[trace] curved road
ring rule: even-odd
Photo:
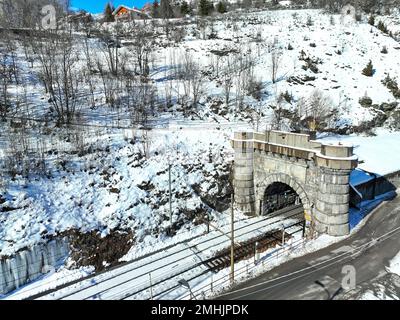
[[[344,290],[337,294],[333,299],[358,299],[367,291],[374,291],[376,296],[384,287],[386,298],[395,298],[400,297],[400,276],[389,273],[386,269],[390,261],[400,250],[400,195],[393,200],[382,205],[372,213],[365,225],[355,234],[343,241],[316,252],[295,259],[285,263],[274,269],[256,278],[237,286],[228,293],[221,295],[219,299],[273,300],[277,299],[288,300],[319,299],[327,299],[339,290],[347,272],[354,266],[356,286],[351,289]],[[325,288],[315,283],[316,280],[322,283]],[[343,270],[346,265],[348,269]]]

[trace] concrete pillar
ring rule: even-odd
[[[351,170],[333,169],[324,167],[320,167],[320,178],[319,189],[317,193],[316,205],[314,209],[314,218],[316,231],[319,233],[325,233],[332,236],[343,236],[349,234],[349,183]]]

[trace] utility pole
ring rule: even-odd
[[[153,290],[152,285],[153,287],[152,282],[152,280],[151,273],[149,273],[150,283],[150,288],[151,300],[153,300]]]
[[[210,230],[210,219],[209,212],[207,212],[207,234],[209,234]]]
[[[169,205],[170,221],[170,225],[172,229],[172,196],[171,179],[171,169],[172,165],[170,163],[169,166]]]
[[[255,243],[254,259],[254,263],[255,265],[258,260],[258,246],[259,244],[257,240]]]
[[[233,207],[234,201],[234,196],[232,193],[231,200],[231,281],[232,285],[234,281],[234,211]]]

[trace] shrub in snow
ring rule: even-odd
[[[386,45],[385,47],[384,45],[381,51],[382,54],[387,54],[388,52]]]
[[[256,37],[256,41],[257,43],[261,43],[263,41],[262,37],[262,33],[260,29],[257,33]]]
[[[313,26],[314,24],[314,23],[311,16],[308,16],[307,21],[307,26]]]
[[[180,13],[183,15],[187,15],[191,13],[191,9],[187,2],[185,1],[184,0],[181,4],[180,9]]]
[[[288,50],[293,50],[294,49],[292,45],[289,43],[288,48]]]
[[[220,1],[219,3],[218,1],[217,8],[218,13],[226,13],[227,11],[227,6],[225,2]]]
[[[205,16],[209,15],[214,9],[213,3],[207,0],[200,0],[199,4],[199,8],[198,8],[200,15]]]
[[[386,25],[381,21],[379,21],[377,27],[379,30],[386,34],[390,33],[389,32]]]
[[[314,59],[307,56],[306,55],[304,51],[302,50],[300,54],[299,60],[303,61],[307,64],[302,66],[302,69],[306,71],[309,70],[310,70],[314,73],[318,73],[319,71],[319,69],[317,65],[322,63],[321,59],[315,58]]]
[[[359,102],[361,106],[365,107],[369,107],[371,106],[373,102],[371,98],[366,94],[368,93],[365,93],[365,95],[359,99]]]
[[[400,90],[398,86],[397,81],[393,78],[391,78],[389,74],[388,74],[384,80],[382,80],[382,82],[392,93],[395,98],[400,99]]]
[[[369,18],[368,23],[373,26],[375,26],[375,18],[372,14]]]
[[[374,73],[373,65],[371,60],[370,60],[366,67],[363,69],[362,74],[368,77],[372,77]]]
[[[177,43],[182,42],[185,37],[186,30],[183,28],[176,28],[171,31],[171,39]]]
[[[249,83],[247,87],[247,91],[248,95],[251,95],[254,99],[259,100],[261,99],[262,91],[264,87],[264,86],[263,82],[258,80],[252,79]]]
[[[285,100],[286,102],[291,103],[292,103],[293,98],[292,93],[291,95],[287,89],[285,93],[281,93],[280,98]]]

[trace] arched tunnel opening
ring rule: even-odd
[[[262,216],[266,216],[283,209],[288,208],[294,208],[302,206],[301,200],[299,196],[293,188],[286,184],[279,182],[274,182],[266,188],[264,195],[261,212]]]
[[[257,236],[241,243],[239,247],[234,249],[234,260],[238,261],[254,257],[254,262],[259,261],[261,254],[270,250],[277,252],[277,246],[281,248],[287,245],[291,248],[295,247],[301,244],[305,235],[306,229],[306,224],[304,207],[300,197],[293,188],[284,183],[278,182],[274,182],[266,187],[262,200],[260,200],[260,215],[265,216],[260,220],[267,221],[265,230],[259,232]],[[230,266],[231,262],[231,248],[227,248],[220,251],[213,257],[205,262],[206,267],[214,271],[220,271]],[[271,252],[263,256],[262,260],[271,257]]]
[[[279,182],[274,182],[265,189],[264,196],[260,208],[260,214],[268,219],[271,218],[271,222],[277,220],[286,229],[281,232],[285,233],[285,237],[290,238],[301,231],[303,238],[306,231],[306,220],[304,206],[300,197],[294,189],[285,183]]]

